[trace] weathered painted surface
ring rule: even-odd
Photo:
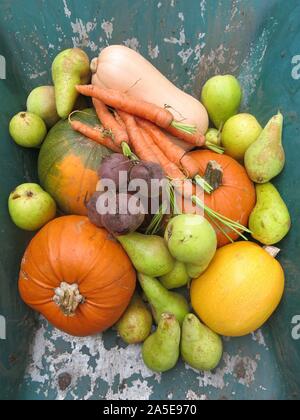
[[[300,6],[297,0],[172,0],[108,0],[84,2],[77,0],[28,1],[2,0],[0,22],[0,56],[5,58],[7,80],[0,80],[0,113],[2,136],[0,144],[0,178],[6,182],[1,183],[0,210],[0,239],[2,246],[0,257],[0,313],[7,321],[7,341],[0,341],[0,391],[4,397],[17,395],[21,398],[52,399],[95,399],[99,398],[122,399],[251,399],[300,398],[300,342],[292,338],[292,319],[300,313],[299,300],[299,224],[295,223],[292,233],[282,244],[281,260],[287,270],[287,290],[283,305],[266,327],[251,337],[225,341],[224,361],[216,372],[201,374],[180,363],[174,370],[163,375],[154,375],[142,364],[139,346],[125,347],[113,330],[98,337],[83,339],[73,339],[52,329],[42,320],[32,341],[26,374],[17,394],[16,387],[21,378],[32,327],[32,315],[19,301],[16,284],[19,261],[29,238],[12,226],[7,215],[6,197],[14,186],[26,180],[35,179],[35,153],[15,147],[6,134],[9,117],[24,107],[27,93],[35,86],[51,82],[50,73],[51,62],[59,50],[75,46],[83,47],[92,58],[107,45],[121,43],[139,51],[181,88],[198,96],[204,80],[215,73],[234,73],[240,78],[245,91],[243,107],[254,113],[263,124],[280,106],[286,118],[285,133],[288,167],[277,183],[290,208],[294,221],[300,220],[300,211],[297,187],[300,181],[298,165],[300,85],[296,59],[300,54]],[[59,388],[65,373],[71,384],[64,390]]]

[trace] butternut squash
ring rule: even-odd
[[[106,48],[100,53],[99,57],[92,60],[91,69],[93,74],[92,83],[100,87],[104,87],[116,89],[126,92],[135,97],[155,104],[162,107],[167,105],[177,121],[184,117],[186,123],[196,125],[203,135],[207,132],[209,121],[207,112],[203,105],[196,99],[182,91],[173,84],[164,76],[148,61],[138,53],[125,46],[119,45],[114,45]]]

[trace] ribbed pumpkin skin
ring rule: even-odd
[[[21,296],[25,303],[35,310],[42,313],[51,324],[63,331],[74,336],[86,336],[95,334],[105,330],[115,324],[126,309],[134,292],[136,283],[136,275],[131,262],[121,246],[106,230],[97,228],[89,222],[88,217],[78,216],[65,216],[56,219],[48,224],[33,238],[26,251],[22,261],[19,280],[19,288]],[[66,317],[60,308],[53,302],[54,290],[60,286],[62,282],[79,285],[80,294],[84,297],[85,301],[79,305],[73,317]]]
[[[200,168],[199,175],[204,176],[207,166],[210,161],[216,161],[222,167],[223,173],[223,180],[222,184],[219,188],[209,195],[205,193],[204,198],[205,204],[210,208],[234,221],[238,222],[244,226],[248,226],[249,217],[255,206],[256,202],[256,194],[253,182],[250,180],[244,167],[235,160],[229,156],[215,153],[208,150],[197,150],[189,154],[198,162]],[[222,247],[230,242],[228,238],[217,228],[215,224],[212,224],[216,232],[218,241],[218,247]],[[239,235],[224,226],[222,226],[227,233],[234,241],[238,239]],[[188,212],[189,206],[185,206],[185,211]]]
[[[111,154],[110,150],[88,139],[82,135],[72,130],[68,121],[60,121],[51,130],[45,140],[41,148],[38,161],[38,170],[40,182],[44,189],[54,198],[62,212],[66,214],[86,215],[87,213],[85,204],[95,191],[98,180],[97,171],[104,157]],[[92,109],[88,109],[73,115],[72,118],[93,126],[101,125],[95,113]]]

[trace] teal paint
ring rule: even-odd
[[[43,399],[63,398],[70,399],[128,398],[177,399],[300,399],[300,341],[293,338],[295,316],[299,315],[299,280],[300,272],[298,259],[300,207],[298,202],[300,175],[298,167],[299,155],[299,137],[300,74],[299,70],[300,40],[299,1],[267,0],[110,0],[94,1],[64,0],[40,1],[2,0],[1,5],[0,28],[0,56],[5,58],[6,79],[0,78],[0,123],[1,127],[0,156],[1,193],[0,198],[0,314],[6,318],[7,340],[0,340],[0,398]],[[198,97],[203,83],[208,77],[217,73],[232,73],[238,76],[245,90],[243,107],[256,115],[263,125],[280,108],[285,117],[284,141],[287,154],[287,167],[276,183],[290,209],[294,223],[292,233],[282,242],[280,259],[287,272],[287,286],[283,303],[270,322],[255,336],[225,341],[225,357],[219,369],[211,374],[199,374],[179,363],[176,369],[163,375],[154,375],[142,365],[138,347],[125,347],[113,330],[95,338],[73,339],[55,331],[44,322],[38,324],[37,334],[33,335],[35,321],[33,315],[20,301],[17,290],[18,266],[25,248],[31,236],[21,232],[11,224],[7,210],[7,198],[11,190],[20,183],[36,179],[36,153],[18,148],[10,139],[8,133],[8,120],[17,112],[24,109],[27,95],[34,86],[51,83],[50,72],[51,62],[58,51],[74,46],[83,47],[92,58],[105,46],[118,43],[137,49],[177,85]],[[66,391],[59,390],[57,383],[59,374],[69,372],[72,376],[72,383]]]

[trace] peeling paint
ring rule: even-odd
[[[29,77],[32,80],[36,79],[43,76],[47,75],[49,73],[46,71],[41,71],[43,72],[38,72],[30,74]]]
[[[154,47],[153,48],[151,42],[148,46],[148,53],[151,59],[155,59],[158,58],[160,50],[159,51],[159,46],[157,45]]]
[[[66,17],[69,18],[70,18],[72,14],[70,9],[69,8],[67,4],[67,1],[65,0],[63,0],[64,8],[64,12]]]
[[[255,44],[252,44],[249,49],[249,53],[241,65],[239,79],[242,83],[244,92],[243,99],[243,107],[248,107],[249,100],[250,98],[256,90],[258,81],[261,75],[263,62],[273,31],[264,29],[261,35]],[[274,22],[274,28],[277,24],[277,22]]]
[[[181,12],[179,12],[178,15],[179,18],[183,23],[185,19],[184,17],[184,14]]]
[[[89,38],[89,33],[94,31],[97,27],[97,24],[95,19],[91,22],[87,22],[86,24],[80,19],[76,18],[76,22],[71,22],[71,25],[73,33],[78,36],[72,37],[73,45],[75,47],[83,47],[90,48],[90,50],[94,52],[98,50],[98,46],[92,41]]]
[[[254,360],[248,357],[241,357],[240,355],[232,356],[228,355],[230,354],[225,353],[223,357],[223,363],[225,366],[219,368],[214,372],[205,372],[200,374],[197,378],[199,382],[199,386],[205,388],[210,386],[211,387],[222,390],[226,387],[226,375],[233,375],[237,380],[239,384],[249,387],[255,380],[255,373],[258,367],[258,360]],[[187,365],[185,368],[195,370]]]
[[[179,34],[179,38],[172,37],[168,38],[164,38],[164,42],[166,43],[170,43],[175,45],[178,44],[180,46],[184,45],[186,41],[186,39],[184,27],[182,27]]]
[[[269,350],[266,343],[264,336],[261,330],[255,331],[257,332],[252,333],[252,337],[253,341],[257,342],[260,346],[262,346],[267,350]]]
[[[189,390],[186,395],[186,399],[189,400],[198,400],[203,401],[208,400],[208,398],[205,394],[199,395],[195,392],[191,390]]]
[[[109,21],[104,20],[102,24],[101,23],[101,27],[105,33],[107,39],[112,39],[112,36],[114,28],[113,24],[114,20],[114,18],[113,18]]]
[[[178,55],[182,60],[182,64],[184,65],[188,62],[189,58],[193,55],[194,51],[192,48],[189,48],[185,50],[181,50],[178,54]]]
[[[140,44],[137,38],[130,38],[128,39],[123,42],[124,44],[125,45],[130,48],[136,51],[138,51],[138,50],[140,46]]]
[[[206,0],[201,0],[200,3],[200,11],[202,20],[204,21],[205,17],[206,7]]]
[[[147,379],[150,378],[160,384],[161,375],[155,374],[145,366],[142,359],[140,346],[129,346],[125,348],[116,347],[106,350],[102,335],[84,338],[74,338],[55,329],[47,332],[47,322],[42,318],[40,327],[36,334],[32,345],[31,354],[32,359],[27,368],[25,380],[33,385],[38,383],[40,394],[47,397],[49,391],[56,391],[58,400],[65,399],[67,392],[71,394],[74,399],[78,398],[76,390],[82,377],[89,378],[89,384],[82,399],[91,399],[100,380],[105,382],[108,387],[106,395],[108,399],[138,399],[148,399],[152,392],[152,385],[148,384]],[[59,375],[68,371],[72,378],[71,388],[64,391],[58,390],[57,383]],[[130,385],[125,384],[123,388],[116,391],[114,387],[116,376],[119,384],[132,378],[134,379]],[[71,351],[60,351],[62,347],[71,349]],[[89,363],[92,357],[95,362],[92,367]],[[139,375],[139,380],[133,377]]]

